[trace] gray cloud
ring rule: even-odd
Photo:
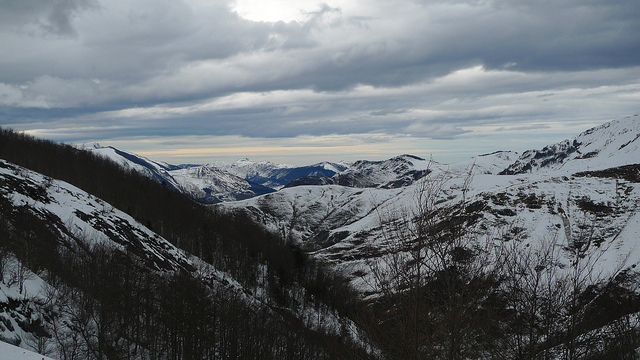
[[[0,0],[0,6],[1,11],[0,19],[5,26],[8,25],[33,31],[38,30],[40,35],[46,34],[63,35],[75,35],[75,30],[72,25],[72,20],[79,13],[83,11],[97,6],[97,0],[23,0],[19,1],[5,0]]]
[[[491,1],[369,1],[357,4],[336,0],[305,13],[304,20],[287,22],[249,21],[231,10],[231,2],[116,0],[99,2],[95,0],[15,1],[0,0],[0,126],[11,125],[21,129],[61,129],[59,139],[110,138],[133,136],[180,136],[197,135],[279,138],[359,134],[384,134],[448,140],[475,133],[490,125],[510,131],[539,129],[550,121],[585,121],[585,117],[634,113],[640,84],[640,11],[636,0],[606,1],[495,0]],[[77,129],[73,136],[63,129]]]

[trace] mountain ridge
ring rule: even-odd
[[[323,327],[323,323],[347,322],[329,308],[289,307],[279,303],[269,293],[273,291],[264,276],[275,276],[264,261],[270,257],[263,253],[260,261],[252,264],[262,275],[251,281],[249,286],[237,279],[238,274],[220,270],[212,263],[225,264],[222,260],[211,260],[212,254],[207,255],[207,262],[179,248],[109,203],[74,186],[0,159],[0,265],[0,309],[0,340],[25,347],[35,347],[41,344],[37,351],[62,355],[67,351],[82,354],[77,356],[88,358],[92,357],[93,337],[67,345],[63,341],[78,331],[92,331],[100,336],[123,336],[108,327],[112,318],[120,318],[115,314],[91,313],[97,308],[109,306],[110,311],[125,312],[131,306],[126,297],[114,303],[108,303],[131,281],[143,281],[146,287],[127,288],[137,300],[143,294],[170,292],[179,303],[166,305],[166,299],[157,294],[154,311],[169,314],[177,308],[181,311],[190,312],[197,308],[208,311],[208,301],[214,301],[215,306],[228,307],[235,317],[206,312],[199,315],[200,321],[210,322],[198,324],[198,331],[216,326],[245,329],[240,333],[250,333],[254,316],[280,328],[281,336],[291,336],[293,327],[297,329],[296,340],[291,346],[300,346],[300,333],[315,337],[334,336],[335,329]],[[144,352],[152,350],[128,336],[117,341],[117,347],[140,348],[140,356],[155,357]],[[229,222],[223,226],[243,231],[241,237],[233,242],[235,247],[252,237],[249,224],[239,227]],[[270,245],[283,265],[287,260],[286,247],[277,248]],[[78,268],[83,263],[100,266],[97,277],[86,281],[93,268]],[[173,234],[178,244],[188,245],[189,234]],[[97,323],[90,322],[77,325],[79,321],[85,321],[85,312],[95,317]],[[215,239],[206,246],[221,247],[224,240]],[[179,291],[194,291],[199,295],[191,299]],[[221,253],[216,256],[232,260],[233,253]],[[171,322],[156,318],[156,322],[170,328]],[[176,348],[169,352],[184,351],[188,354],[197,350]],[[96,286],[106,282],[105,276],[112,276],[108,287]],[[193,334],[202,341],[211,334]],[[206,222],[204,228],[217,227],[215,222]],[[42,280],[36,273],[46,275],[50,283]],[[203,231],[196,234],[203,238],[211,235]],[[246,321],[239,325],[237,316],[245,317]],[[307,296],[299,287],[297,296]],[[219,343],[210,343],[211,348],[220,348]],[[199,248],[202,255],[206,247],[202,244]],[[225,232],[216,234],[216,238],[224,237]],[[66,266],[67,275],[59,275]],[[350,335],[356,340],[359,336],[355,332]],[[65,282],[75,278],[71,286]],[[271,350],[276,354],[280,351],[275,347]],[[242,350],[248,355],[254,350]],[[99,306],[93,301],[104,301]],[[156,286],[153,292],[147,286]],[[261,252],[254,247],[252,253]],[[241,337],[231,341],[244,341]]]
[[[8,246],[15,254],[0,252],[0,260],[9,262],[16,275],[22,259],[40,275],[53,268],[46,255],[62,256],[60,264],[90,263],[115,280],[129,266],[161,274],[162,297],[194,302],[197,309],[211,309],[197,299],[213,297],[224,307],[235,303],[215,288],[233,289],[243,300],[229,313],[242,316],[245,311],[289,324],[305,324],[299,331],[348,337],[368,358],[401,357],[413,344],[402,339],[414,329],[411,322],[445,339],[420,338],[419,352],[439,351],[450,331],[450,310],[463,309],[466,315],[454,323],[478,335],[490,328],[498,332],[489,337],[469,337],[468,358],[496,349],[511,356],[533,345],[537,354],[559,359],[569,351],[585,351],[595,358],[613,358],[619,341],[630,341],[628,352],[640,350],[640,339],[633,336],[640,331],[640,285],[640,250],[636,245],[640,230],[640,154],[637,150],[640,128],[637,116],[594,127],[570,139],[525,153],[502,152],[480,155],[456,164],[442,164],[406,154],[378,162],[361,161],[343,172],[354,176],[350,186],[332,184],[296,186],[242,200],[203,206],[137,172],[123,171],[120,165],[58,145],[32,140],[30,151],[41,145],[48,147],[39,163],[15,146],[27,137],[10,133],[0,150],[20,160],[74,180],[91,189],[95,195],[5,161],[0,161],[0,229],[11,241],[0,243],[0,251]],[[11,332],[27,319],[28,311],[45,311],[35,302],[27,308],[17,306],[0,315],[4,341],[18,342],[27,332]],[[208,166],[185,166],[170,171],[195,172],[195,177],[234,176]],[[263,340],[261,329],[217,317],[215,324],[233,324]],[[114,311],[124,313],[106,292],[89,288]],[[22,295],[14,283],[0,286],[7,299]],[[388,183],[419,170],[422,176],[395,187]],[[199,320],[207,319],[206,310],[189,320],[191,325],[217,332]],[[453,281],[461,292],[447,293],[440,281]],[[107,250],[75,239],[90,238],[96,243],[113,243]],[[64,154],[79,161],[45,160],[52,154]],[[61,287],[73,299],[86,299],[79,291]],[[166,242],[153,229],[168,235],[182,250]],[[199,296],[181,299],[174,287]],[[551,290],[526,285],[537,278]],[[521,296],[538,299],[531,310]],[[110,181],[111,172],[118,172],[124,182]],[[214,264],[225,267],[230,273],[216,272]],[[89,323],[78,328],[100,331]],[[83,279],[82,272],[66,276]],[[136,299],[145,298],[132,287]],[[625,334],[614,332],[624,324]],[[37,251],[20,248],[26,243]],[[68,163],[83,165],[66,169]],[[194,271],[205,276],[191,278]],[[285,326],[278,333],[290,334]],[[240,256],[249,256],[239,266]],[[421,302],[412,301],[419,293]],[[171,210],[175,219],[165,216]],[[127,215],[115,207],[127,209]]]
[[[632,220],[640,201],[640,196],[635,173],[637,166],[623,164],[640,164],[640,151],[635,151],[640,139],[640,120],[635,117],[598,126],[586,131],[574,138],[537,150],[530,150],[520,155],[508,152],[497,152],[476,157],[464,162],[448,165],[431,162],[421,167],[430,173],[406,186],[388,189],[382,187],[363,189],[345,187],[331,183],[322,186],[306,185],[285,188],[276,193],[237,202],[220,204],[220,208],[247,213],[271,229],[285,233],[303,247],[348,273],[360,273],[363,265],[360,252],[385,252],[379,243],[384,242],[381,222],[385,216],[416,211],[415,199],[423,184],[435,181],[444,181],[443,198],[437,201],[444,205],[465,198],[467,202],[477,204],[478,227],[491,228],[503,226],[505,221],[521,221],[528,237],[541,237],[549,229],[564,229],[557,234],[567,244],[576,234],[577,225],[590,221],[589,216],[597,216],[602,237],[612,242],[614,232],[640,226]],[[547,161],[538,171],[520,171],[509,174],[506,169],[521,169],[531,162],[559,158],[558,162]],[[595,151],[594,144],[603,146],[598,156],[584,157],[585,150]],[[626,134],[626,138],[606,138],[607,134]],[[497,158],[504,167],[488,166]],[[633,259],[640,264],[640,253]],[[604,167],[601,171],[582,171]],[[624,166],[607,168],[607,164]],[[619,214],[630,214],[628,220]],[[595,161],[595,165],[589,166],[588,161]],[[615,152],[624,150],[621,156]],[[606,155],[606,161],[598,157]]]
[[[629,165],[638,159],[633,155],[640,152],[640,119],[636,115],[623,119],[611,121],[587,130],[574,137],[555,144],[550,145],[538,150],[527,150],[517,161],[501,172],[501,174],[510,175],[520,174],[528,172],[543,172],[562,171],[574,173],[580,171],[596,170]]]

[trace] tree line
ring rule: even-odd
[[[327,314],[347,311],[343,305],[352,293],[335,274],[240,213],[230,214],[218,212],[136,172],[125,170],[109,160],[71,146],[38,139],[3,128],[0,132],[0,158],[72,184],[123,210],[174,244],[217,268],[230,274],[248,290],[268,292],[266,303],[257,308],[248,306],[245,299],[233,291],[215,286],[196,272],[179,271],[169,274],[149,270],[132,254],[119,254],[115,249],[92,246],[92,239],[82,239],[82,235],[61,232],[65,224],[56,224],[57,219],[43,219],[1,197],[0,216],[3,223],[0,246],[4,252],[13,254],[35,271],[42,271],[61,297],[52,309],[71,309],[59,315],[77,320],[63,322],[65,329],[49,329],[48,334],[74,334],[57,340],[60,349],[71,349],[68,358],[118,359],[123,358],[215,359],[220,358],[317,358],[368,357],[347,339],[336,336],[338,329],[313,330],[290,310],[304,308]],[[72,237],[74,246],[59,239]]]

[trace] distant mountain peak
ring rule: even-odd
[[[82,150],[97,149],[103,148],[103,147],[100,143],[96,142],[91,142],[87,143],[83,143],[76,146],[78,148]]]
[[[263,167],[284,168],[288,168],[295,167],[292,165],[279,163],[275,163],[267,160],[259,161],[254,161],[247,158],[242,158],[244,159],[239,159],[230,164],[231,166],[244,167]],[[224,165],[226,164],[221,162],[220,165]]]
[[[420,157],[415,155],[407,154],[403,154],[396,157],[397,158],[413,160],[425,161],[426,159]]]

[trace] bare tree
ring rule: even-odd
[[[559,319],[558,307],[567,289],[566,280],[559,270],[562,247],[558,242],[558,238],[554,233],[536,242],[527,242],[520,238],[511,239],[499,247],[499,252],[496,257],[502,269],[502,287],[508,311],[512,314],[508,320],[509,328],[508,335],[500,348],[504,355],[498,358],[531,359],[547,359],[549,355],[542,345],[554,333],[558,331]]]
[[[379,257],[368,260],[370,280],[381,296],[372,307],[380,317],[378,326],[386,329],[378,334],[390,357],[408,359],[459,359],[478,356],[483,352],[480,339],[487,330],[491,315],[490,302],[496,291],[496,267],[488,261],[490,240],[470,230],[473,226],[473,210],[467,207],[469,191],[473,176],[472,167],[458,185],[447,172],[433,173],[420,181],[415,190],[415,207],[411,210],[404,209],[397,213],[389,212],[379,216],[387,253]]]

